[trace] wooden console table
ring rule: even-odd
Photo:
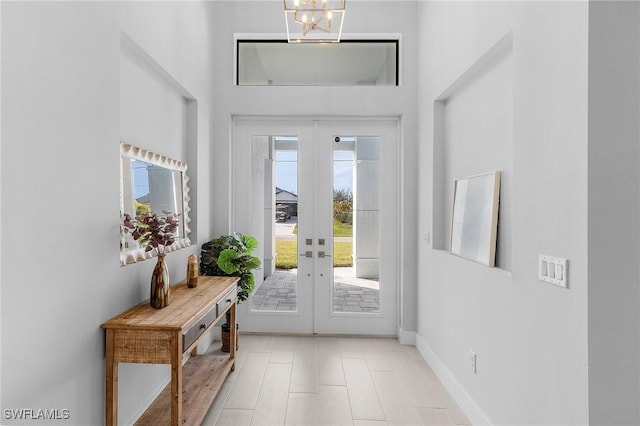
[[[101,325],[106,331],[106,425],[116,425],[118,420],[118,363],[171,364],[171,382],[162,392],[136,423],[142,425],[156,425],[169,423],[174,426],[200,424],[228,374],[235,368],[235,333],[230,333],[230,355],[197,355],[197,343],[227,312],[231,311],[231,330],[235,330],[238,277],[218,277],[200,276],[196,288],[188,288],[185,281],[173,287],[169,306],[159,310],[150,307],[148,301],[132,308]],[[183,365],[183,356],[190,353],[188,361]]]

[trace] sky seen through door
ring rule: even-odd
[[[297,179],[298,175],[297,164],[297,151],[277,150],[275,154],[276,166],[276,180],[278,188],[297,194]],[[334,188],[337,190],[344,189],[353,191],[353,161],[354,159],[352,151],[336,151],[334,154]]]

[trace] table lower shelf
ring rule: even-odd
[[[183,425],[200,425],[207,413],[214,399],[232,368],[234,361],[227,355],[193,355],[183,367]],[[171,384],[169,384],[149,407],[135,424],[142,426],[155,426],[163,424],[169,424],[171,419]]]

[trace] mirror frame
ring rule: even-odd
[[[124,217],[124,194],[123,169],[123,157],[142,161],[174,171],[182,173],[182,213],[184,228],[184,238],[176,238],[175,242],[170,246],[165,247],[165,252],[167,253],[188,247],[192,244],[189,238],[190,231],[189,224],[190,220],[189,215],[189,203],[190,199],[189,194],[187,171],[187,164],[147,150],[122,142],[120,144],[120,262],[122,266],[139,262],[157,256],[157,249],[146,252],[143,248],[125,249],[125,234],[123,225]]]

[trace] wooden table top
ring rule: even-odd
[[[204,276],[199,276],[197,288],[188,288],[185,280],[175,286],[171,286],[171,302],[166,308],[156,309],[150,306],[148,300],[122,313],[101,325],[105,329],[143,329],[148,330],[152,329],[165,330],[182,330],[209,310],[237,285],[238,277]]]

